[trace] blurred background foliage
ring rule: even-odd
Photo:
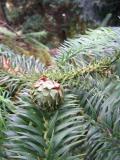
[[[95,28],[102,25],[103,26],[116,26],[120,24],[119,16],[120,14],[120,1],[118,0],[83,0],[51,0],[15,0],[2,0],[0,3],[0,18],[3,19],[10,25],[17,30],[23,32],[21,33],[36,32],[44,31],[47,33],[44,37],[42,41],[44,44],[51,48],[55,48],[59,46],[59,44],[68,38],[74,37],[77,34],[81,33],[83,34],[87,28]]]

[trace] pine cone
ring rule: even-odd
[[[58,104],[60,104],[62,102],[63,98],[63,92],[62,88],[59,83],[55,82],[56,81],[51,80],[45,76],[44,76],[40,78],[34,85],[35,90],[33,92],[33,96],[34,102],[38,105],[40,109],[44,110],[53,111],[56,109],[57,109]]]

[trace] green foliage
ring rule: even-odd
[[[44,65],[41,63],[40,62],[37,58],[37,61],[33,56],[29,57],[25,55],[22,55],[22,56],[18,54],[17,54],[10,50],[7,46],[0,44],[0,56],[3,57],[3,56],[7,58],[10,62],[12,67],[16,68],[14,67],[16,67],[20,68],[23,73],[29,73],[29,74],[33,72],[39,73],[43,71]],[[3,66],[3,61],[1,57],[0,64],[0,68],[4,67]]]
[[[44,31],[40,31],[42,32],[34,32],[23,34],[26,36],[24,37],[30,38],[28,37],[38,39],[40,41],[44,38],[46,37],[47,33]]]
[[[115,159],[116,160],[120,158],[120,151],[119,140],[120,136],[119,131],[120,127],[119,122],[120,117],[119,112],[119,103],[120,98],[119,89],[120,85],[119,81],[113,81],[113,83],[110,83],[110,82],[106,84],[101,87],[101,84],[95,88],[91,89],[88,93],[85,94],[82,101],[82,105],[84,106],[84,110],[89,116],[91,120],[91,124],[88,131],[87,135],[87,150],[86,159],[103,160],[111,160]]]
[[[11,100],[10,99],[9,91],[8,93],[5,89],[6,88],[0,87],[0,147],[1,145],[0,150],[0,158],[2,155],[4,150],[4,146],[3,148],[2,143],[4,142],[5,138],[4,131],[7,129],[6,122],[7,117],[8,113],[14,113],[15,109],[15,108]]]
[[[59,159],[60,160],[64,159],[66,160],[73,159],[73,157],[77,160],[80,155],[78,154],[80,153],[74,155],[75,150],[74,149],[79,147],[81,149],[84,141],[85,139],[85,129],[86,127],[84,123],[85,123],[84,116],[82,115],[82,111],[79,106],[79,104],[74,95],[66,95],[65,98],[64,103],[63,103],[58,111],[51,113],[45,113],[39,110],[31,103],[24,98],[20,97],[17,106],[16,114],[9,115],[9,120],[8,129],[6,133],[8,137],[5,146],[8,148],[7,155],[9,159],[33,159],[31,160],[38,159],[55,160]]]
[[[2,117],[0,124],[2,127],[2,136],[0,152],[3,153],[1,157],[12,160],[16,159],[35,160],[106,160],[116,160],[120,159],[120,144],[119,146],[120,130],[120,109],[119,105],[120,97],[120,80],[119,76],[120,54],[120,39],[119,28],[99,28],[99,29],[92,31],[85,35],[79,37],[79,38],[65,42],[60,49],[60,55],[56,58],[58,67],[51,69],[40,68],[40,73],[34,73],[31,68],[35,68],[36,62],[26,57],[25,62],[23,57],[19,55],[19,57],[14,63],[14,54],[5,49],[5,50],[1,52],[1,56],[7,56],[11,61],[12,65],[21,63],[29,66],[21,75],[17,74],[13,74],[1,67],[0,74],[0,85],[2,89],[0,98],[1,102],[0,110]],[[47,75],[49,82],[57,81],[63,85],[64,95],[64,100],[60,103],[55,103],[55,107],[51,111],[52,104],[47,107],[44,101],[40,107],[34,99],[41,100],[43,96],[47,96],[44,92],[45,84],[43,79],[41,86],[40,80]],[[49,86],[50,92],[53,89],[59,89]],[[4,112],[4,108],[7,110],[7,113]],[[8,103],[11,104],[10,109]],[[3,123],[4,121],[5,127],[3,127]],[[13,108],[15,110],[9,110]],[[3,96],[7,94],[8,96]]]
[[[87,34],[83,35],[80,35],[78,38],[67,41],[61,46],[60,51],[61,55],[60,53],[58,60],[62,65],[68,65],[68,63],[72,63],[72,59],[74,60],[75,58],[76,65],[83,67],[95,61],[99,61],[102,57],[113,57],[114,52],[117,50],[119,50],[120,40],[120,28],[115,27],[111,28],[103,27],[104,28],[99,28],[95,30],[91,30],[85,33]],[[74,63],[73,64],[74,66]]]

